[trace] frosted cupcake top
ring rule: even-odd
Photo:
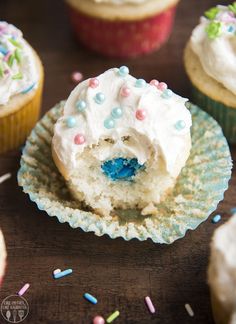
[[[136,158],[142,166],[149,158],[151,154],[162,157],[165,163],[167,171],[174,176],[181,171],[176,169],[177,161],[186,144],[186,139],[190,137],[191,115],[185,105],[187,100],[173,93],[165,84],[154,80],[149,85],[144,79],[137,79],[129,74],[129,69],[125,66],[118,68],[111,69],[95,78],[89,79],[81,83],[73,90],[65,104],[63,115],[55,124],[53,142],[53,147],[59,159],[68,170],[76,168],[76,157],[89,147],[95,147],[100,141],[113,143],[113,147],[107,146],[97,158],[102,161],[112,157],[115,158],[124,155]]]
[[[223,303],[228,310],[231,310],[232,319],[234,315],[236,318],[236,250],[236,214],[225,224],[219,227],[216,231],[213,238],[211,246],[211,256],[209,270],[209,282],[215,294],[222,304]]]
[[[35,87],[37,87],[37,83],[39,78],[36,68],[35,60],[34,55],[31,48],[28,44],[23,38],[22,32],[14,26],[6,22],[0,21],[0,105],[7,104],[10,98],[15,95],[22,93],[26,93]]]
[[[132,4],[138,4],[143,3],[149,1],[147,0],[93,0],[97,3],[109,3],[117,5],[121,5],[129,3]]]
[[[226,6],[219,5],[205,12],[205,16],[201,17],[199,25],[193,30],[190,42],[192,49],[198,57],[205,72],[211,77],[226,87],[230,91],[236,95],[236,84],[235,80],[236,70],[236,1],[232,5]]]

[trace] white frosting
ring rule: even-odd
[[[32,50],[26,41],[23,39],[21,31],[14,26],[5,22],[0,22],[0,91],[0,105],[7,104],[10,98],[15,95],[25,91],[33,85],[37,88],[37,84],[39,77],[36,67],[34,56]],[[10,58],[10,54],[14,57],[19,57],[18,61],[16,58],[12,61],[12,66],[9,62]]]
[[[211,77],[226,87],[230,91],[236,95],[236,23],[236,15],[225,6],[217,6],[219,11],[214,20],[210,20],[204,17],[201,18],[198,26],[193,30],[190,42],[192,49],[198,57],[205,72]],[[210,38],[206,30],[211,22],[220,23],[221,25],[221,31],[219,35],[213,39]]]
[[[186,148],[186,138],[190,138],[191,115],[185,106],[186,99],[183,98],[173,93],[171,97],[167,99],[162,98],[162,91],[158,90],[155,86],[148,84],[141,88],[135,87],[137,79],[129,75],[122,77],[118,74],[118,69],[114,68],[109,70],[97,77],[99,81],[99,85],[96,89],[89,87],[89,80],[82,82],[73,90],[65,104],[63,116],[55,123],[53,142],[53,147],[60,161],[64,166],[69,174],[73,169],[77,168],[77,158],[88,146],[97,145],[100,141],[108,138],[113,140],[114,144],[112,150],[109,145],[107,150],[104,148],[96,158],[103,161],[117,157],[135,157],[140,164],[144,164],[150,157],[150,154],[154,154],[154,160],[161,156],[164,160],[166,168],[170,175],[177,176],[183,166],[180,162],[180,169],[176,171],[177,159]],[[111,110],[116,107],[122,107],[123,111],[123,115],[120,119],[115,119],[115,127],[111,129],[104,128],[104,121],[111,116]],[[88,106],[82,114],[75,109],[77,100],[84,100]],[[74,144],[74,138],[79,133],[85,137],[85,142],[82,146]],[[95,95],[102,92],[107,99],[101,104],[97,104],[94,99]],[[73,116],[76,121],[76,126],[72,128],[67,127],[66,122],[67,116]],[[136,118],[136,113],[137,109],[142,109],[146,111],[146,118],[141,121]],[[130,97],[122,97],[120,93],[124,86],[128,87],[131,92]],[[186,125],[183,129],[177,130],[175,126],[180,119]],[[130,141],[126,142],[121,139],[126,136],[130,136]]]
[[[219,227],[215,232],[212,243],[211,248],[211,257],[209,271],[209,282],[216,296],[223,305],[223,306],[231,315],[233,319],[234,315],[236,318],[236,214],[225,224]]]
[[[95,1],[97,3],[105,3],[117,5],[121,5],[129,3],[132,4],[140,4],[148,1],[146,0],[92,0]]]

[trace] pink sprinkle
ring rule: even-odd
[[[154,79],[150,81],[150,85],[152,85],[156,87],[158,87],[159,83],[159,81],[155,79]]]
[[[131,91],[129,87],[124,86],[124,87],[121,88],[121,93],[120,91],[121,95],[121,96],[126,97],[128,97],[130,95]]]
[[[145,296],[145,301],[148,308],[150,312],[150,313],[154,314],[155,312],[155,308],[149,296],[147,296],[146,298]]]
[[[93,324],[105,324],[105,322],[104,318],[100,316],[96,316],[93,320]]]
[[[61,269],[56,269],[53,271],[53,275],[57,274],[61,272]]]
[[[97,88],[99,85],[99,80],[96,78],[91,78],[89,81],[89,87],[93,88]]]
[[[77,134],[74,139],[74,143],[77,145],[81,145],[85,143],[85,138],[83,134]]]
[[[162,91],[168,88],[167,84],[163,82],[160,82],[157,87],[158,89]]]
[[[30,285],[29,283],[26,283],[20,290],[18,293],[19,296],[21,296],[29,289]]]
[[[76,71],[71,74],[71,78],[74,83],[80,83],[78,82],[82,81],[83,77],[83,74],[80,72]]]
[[[136,118],[141,121],[143,121],[146,117],[146,111],[143,109],[138,109],[136,112]]]
[[[6,61],[4,62],[8,61],[8,60],[12,53],[10,51],[4,56],[3,61]]]

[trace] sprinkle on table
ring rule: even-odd
[[[29,289],[30,285],[29,283],[26,283],[20,290],[18,293],[19,296],[21,296]]]
[[[85,293],[84,296],[85,299],[91,303],[95,305],[95,303],[96,305],[98,301],[97,300],[95,297],[88,293]]]
[[[11,173],[7,173],[3,175],[0,177],[0,184],[9,179],[10,177],[11,179]]]
[[[216,215],[212,218],[212,223],[216,224],[217,223],[221,220],[222,216],[221,218],[221,215],[218,214]]]
[[[53,271],[53,275],[55,275],[61,272],[61,269],[56,269]]]
[[[94,324],[105,324],[105,321],[103,317],[98,315],[95,317],[94,316],[93,323]]]
[[[185,304],[185,308],[190,317],[193,317],[194,316],[194,312],[191,306],[189,305],[191,304]]]
[[[151,314],[154,314],[156,311],[154,306],[152,302],[150,297],[148,296],[146,296],[145,299],[145,301],[149,311],[150,311]]]
[[[106,319],[107,323],[112,323],[120,314],[120,313],[118,310],[113,313]]]
[[[69,275],[74,271],[71,269],[67,269],[58,273],[54,274],[54,279],[59,279],[65,276]]]
[[[83,75],[82,73],[78,71],[74,71],[71,75],[71,78],[74,83],[78,83],[82,81],[83,79]]]

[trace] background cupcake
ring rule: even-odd
[[[23,38],[21,31],[14,26],[5,22],[0,22],[0,153],[13,149],[22,144],[37,120],[39,115],[41,102],[41,97],[43,81],[43,68],[40,60],[37,54]]]
[[[6,256],[7,256],[5,244],[3,235],[0,229],[0,285],[1,285],[5,271],[6,265]]]
[[[70,19],[78,40],[94,51],[110,56],[121,57],[130,57],[148,53],[160,47],[168,38],[172,28],[176,6],[179,0],[86,0],[66,0],[69,7],[69,11]]]
[[[225,224],[216,230],[211,245],[211,254],[208,275],[211,292],[213,312],[216,324],[236,324],[236,251],[236,214]]]
[[[191,37],[186,47],[185,52],[184,60],[187,73],[193,86],[193,94],[195,103],[202,107],[210,113],[220,123],[227,138],[231,142],[236,142],[236,74],[236,1],[232,5],[226,6],[219,6],[209,9],[200,20],[200,24],[193,30]]]

